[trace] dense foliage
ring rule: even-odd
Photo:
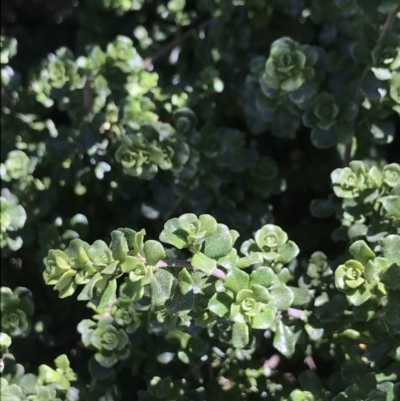
[[[4,1],[1,47],[1,271],[0,396],[3,401],[188,401],[217,400],[320,401],[392,401],[400,399],[400,143],[398,135],[400,108],[400,6],[398,0],[162,0],[85,0],[77,1]]]

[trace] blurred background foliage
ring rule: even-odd
[[[332,241],[331,233],[341,227],[333,212],[314,218],[309,209],[314,198],[326,199],[331,194],[330,173],[342,163],[349,136],[358,138],[354,158],[370,160],[372,164],[399,163],[399,131],[398,66],[389,67],[380,49],[375,49],[380,29],[396,6],[395,1],[377,1],[261,0],[2,0],[1,96],[2,100],[1,144],[2,208],[2,235],[1,284],[7,287],[28,287],[33,294],[35,307],[31,333],[26,339],[13,339],[14,357],[34,372],[40,364],[50,364],[62,353],[67,354],[75,371],[87,378],[86,362],[91,352],[81,346],[77,324],[92,313],[71,298],[60,301],[56,292],[42,282],[43,260],[50,248],[65,249],[71,239],[79,237],[88,242],[103,238],[108,243],[110,232],[118,227],[145,228],[148,238],[158,238],[166,219],[186,213],[207,213],[241,234],[242,241],[265,223],[278,224],[300,248],[299,265],[306,269],[309,257],[317,249],[333,260],[342,258],[350,234],[339,231]],[[283,36],[296,41],[295,49],[318,61],[306,74],[300,60],[299,76],[310,84],[294,95],[264,89],[260,80],[272,43]],[[350,99],[359,112],[356,123],[349,134],[318,137],[318,119],[302,117],[323,101],[334,115],[325,116],[325,126],[345,121],[351,107],[345,104],[336,114],[333,99]],[[282,369],[297,377],[303,363],[300,359]],[[280,87],[273,74],[261,79],[275,89]],[[320,373],[330,375],[333,363],[324,361]],[[385,47],[399,49],[395,38]],[[143,135],[133,143],[130,135],[139,132]],[[377,71],[364,70],[373,63]],[[398,18],[392,32],[399,32]],[[138,388],[145,384],[136,376]],[[143,169],[135,161],[139,159],[143,160]]]

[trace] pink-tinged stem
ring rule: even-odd
[[[303,310],[301,310],[293,308],[288,308],[287,311],[289,315],[290,316],[299,319],[301,318],[303,314]]]
[[[313,356],[307,356],[304,361],[304,363],[308,365],[308,367],[312,370],[316,370],[316,365],[312,357]]]
[[[264,368],[275,369],[278,365],[280,361],[280,358],[278,354],[274,354],[274,355],[264,362],[263,366]]]
[[[212,273],[213,276],[219,279],[224,280],[226,279],[226,274],[221,269],[215,268],[213,272]]]

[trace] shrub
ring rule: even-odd
[[[59,401],[256,400],[285,401],[389,401],[400,399],[400,174],[398,137],[400,106],[400,7],[397,0],[270,1],[164,1],[90,0],[83,2],[39,2],[32,8],[29,2],[4,2],[5,16],[1,46],[2,119],[1,154],[1,273],[0,393],[3,400]]]

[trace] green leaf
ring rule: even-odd
[[[253,252],[239,259],[237,266],[239,268],[245,268],[250,266],[256,264],[262,263],[263,259],[261,253],[257,252]]]
[[[215,232],[211,235],[207,237],[204,242],[204,254],[210,258],[214,259],[218,259],[226,255],[231,251],[233,244],[232,237],[230,231],[228,227],[222,224],[218,224]]]
[[[251,327],[254,329],[262,329],[264,330],[272,328],[274,326],[276,317],[276,312],[277,311],[272,308],[268,307],[263,307],[265,308],[262,308],[261,312],[252,318],[251,323]]]
[[[227,316],[230,310],[230,307],[233,301],[233,297],[230,296],[230,295],[225,292],[216,292],[211,298],[208,303],[208,309],[217,316],[222,318]]]
[[[285,91],[289,92],[297,90],[303,84],[304,80],[301,76],[294,76],[296,77],[291,77],[281,83],[281,88]]]
[[[67,355],[63,354],[61,355],[59,355],[54,361],[57,368],[60,369],[65,372],[70,368],[70,363],[68,359]]]
[[[389,216],[398,217],[400,217],[400,196],[396,195],[390,195],[380,199],[381,202],[383,207]]]
[[[166,309],[171,313],[177,313],[183,311],[188,311],[192,310],[193,306],[193,291],[190,291],[183,295],[177,286],[171,298],[166,301],[165,304]]]
[[[328,149],[332,147],[336,144],[336,137],[335,132],[333,128],[332,128],[328,130],[317,129],[313,129],[311,133],[311,141],[314,146],[318,149]]]
[[[111,279],[113,280],[108,280],[108,281],[105,287],[99,295],[95,297],[91,300],[93,304],[99,308],[103,308],[109,306],[113,300],[114,300],[117,288],[117,284],[116,279]]]
[[[268,267],[259,267],[250,274],[250,285],[255,284],[268,288],[269,287],[274,283],[276,276],[272,269]]]
[[[117,266],[118,261],[115,261],[111,263],[103,269],[101,270],[101,274],[104,275],[113,275],[115,273]]]
[[[243,323],[233,323],[232,330],[232,340],[231,340],[233,347],[241,349],[245,347],[248,344],[249,340],[249,330],[247,324]]]
[[[121,297],[130,299],[130,300],[134,301],[138,301],[143,297],[144,293],[144,287],[141,281],[132,282],[130,279],[126,278],[123,284],[121,285],[120,290]]]
[[[310,324],[305,324],[305,326],[304,327],[308,335],[313,341],[317,341],[321,339],[322,338],[324,333],[324,329],[311,326]]]
[[[289,308],[292,304],[294,299],[294,295],[292,291],[287,287],[283,286],[279,287],[277,287],[271,290],[270,293],[270,300],[271,304],[277,308],[279,310],[285,310]]]
[[[379,101],[381,97],[381,95],[379,91],[383,86],[382,87],[382,82],[378,79],[377,79],[373,73],[374,72],[369,71],[365,76],[362,82],[361,87],[361,92],[368,98],[374,101]]]
[[[397,291],[389,290],[387,295],[388,297],[388,302],[386,308],[385,320],[390,324],[396,326],[400,325],[400,291]]]
[[[101,240],[97,240],[87,249],[87,253],[89,257],[93,263],[99,266],[103,266],[108,265],[111,261],[109,257],[111,256],[111,250],[110,250],[105,242]]]
[[[96,273],[90,280],[83,288],[81,292],[78,296],[78,301],[87,301],[92,298],[93,298],[93,294],[94,288],[97,282],[101,280],[103,277],[100,273]]]
[[[2,401],[21,401],[23,398],[23,394],[21,389],[15,384],[8,385],[6,380],[2,378],[1,379],[1,397]]]
[[[281,284],[286,284],[292,277],[292,276],[288,268],[284,267],[286,268],[282,268],[282,270],[277,274],[276,281],[277,285],[278,284],[280,280]]]
[[[363,240],[359,240],[357,241],[356,241],[349,247],[349,251],[353,257],[364,265],[368,262],[368,260],[375,258],[375,254]]]
[[[378,280],[378,276],[379,274],[387,269],[389,265],[389,261],[385,258],[379,257],[377,257],[372,260],[368,261],[365,267],[364,276],[366,280],[370,283],[374,283]]]
[[[210,258],[203,254],[203,253],[199,252],[194,255],[192,259],[191,263],[195,269],[197,269],[203,272],[207,275],[210,276],[215,269],[217,265],[217,264],[216,260]]]
[[[24,225],[26,221],[27,215],[25,209],[20,205],[13,205],[7,209],[7,213],[11,218],[11,225],[15,227],[16,228],[22,228]]]
[[[395,130],[393,123],[386,121],[378,121],[373,124],[372,125],[370,129],[373,137],[375,141],[379,144],[388,144],[392,142],[394,138]]]
[[[94,288],[97,282],[101,280],[102,280],[103,276],[99,273],[96,273],[92,278],[85,286],[77,298],[79,301],[89,300],[94,297],[93,296]]]
[[[228,270],[233,268],[236,267],[236,263],[239,258],[238,258],[236,249],[232,249],[228,254],[223,257],[218,259],[218,265],[223,267]],[[239,262],[238,265],[239,267]]]
[[[282,321],[278,321],[276,327],[275,334],[273,342],[273,346],[286,357],[289,357],[294,354],[296,342],[298,338],[300,333],[294,333],[290,327],[283,325]]]
[[[114,259],[117,260],[122,263],[124,262],[126,257],[129,250],[126,238],[125,237],[123,232],[116,230],[111,232],[111,241],[110,248],[112,252],[113,256]]]
[[[19,384],[21,388],[24,393],[32,394],[36,394],[38,391],[38,378],[36,375],[27,373],[29,374],[26,374],[20,379]]]
[[[8,335],[2,332],[0,332],[0,351],[2,351],[6,349],[11,346],[12,341],[11,337]]]
[[[315,399],[313,393],[312,393],[308,391],[303,391],[296,389],[290,393],[289,398],[288,397],[287,401],[314,401]]]
[[[201,224],[201,231],[205,231],[206,232],[206,236],[208,236],[214,233],[217,229],[217,222],[212,216],[205,214],[199,216],[199,220]]]
[[[164,304],[166,300],[170,298],[172,286],[174,278],[173,275],[164,269],[158,269],[154,274],[154,278],[152,282],[151,281],[152,302],[153,305],[160,305]]]
[[[321,393],[322,389],[322,385],[320,380],[317,374],[310,370],[309,370],[302,372],[299,376],[299,382],[303,390],[308,391],[314,395],[316,396]]]
[[[39,380],[43,383],[50,383],[57,382],[59,379],[59,374],[54,370],[47,366],[42,364],[43,365],[40,365],[38,369],[39,371],[38,376]]]
[[[299,249],[297,245],[292,241],[288,241],[288,242],[279,247],[278,250],[280,256],[279,261],[282,263],[290,263],[299,253]]]
[[[398,1],[396,0],[381,0],[381,1],[377,9],[380,13],[387,14],[388,14],[394,11],[398,5]]]
[[[109,379],[114,376],[114,371],[113,369],[104,367],[97,362],[94,358],[90,358],[88,366],[89,367],[89,371],[93,379],[95,379],[101,381]]]
[[[76,274],[77,273],[73,270],[67,270],[58,280],[55,286],[53,287],[57,290],[62,291],[65,287],[69,285],[74,278]]]
[[[387,287],[393,290],[400,290],[400,265],[394,264],[392,264],[382,275],[381,280],[386,286]]]
[[[234,293],[238,293],[240,290],[249,288],[249,275],[241,270],[237,268],[233,268],[235,269],[230,270],[227,275],[224,283],[226,288],[234,292]]]
[[[288,288],[291,290],[294,296],[292,303],[292,306],[300,306],[306,304],[311,301],[312,297],[312,294],[309,289],[305,288],[293,287],[289,286]]]
[[[396,289],[400,287],[400,235],[388,235],[382,240],[380,245],[382,253],[386,259],[388,259],[390,266],[387,271],[385,271],[382,278],[384,282],[388,287],[392,289]]]
[[[160,242],[153,240],[149,240],[144,243],[144,252],[146,260],[146,264],[152,266],[156,265],[158,261],[159,261],[165,258],[166,256],[164,248]]]
[[[361,286],[357,288],[346,293],[346,297],[351,304],[355,306],[358,306],[362,304],[368,300],[372,295],[369,289],[364,286]]]
[[[193,289],[194,283],[194,282],[191,275],[186,268],[182,268],[178,275],[178,285],[181,292],[184,295]]]
[[[164,226],[164,230],[161,233],[159,239],[162,242],[170,244],[174,246],[178,249],[182,249],[188,246],[186,239],[183,235],[185,235],[182,231],[179,226],[179,221],[176,217],[167,221]],[[180,233],[182,236],[179,236],[175,233]]]

